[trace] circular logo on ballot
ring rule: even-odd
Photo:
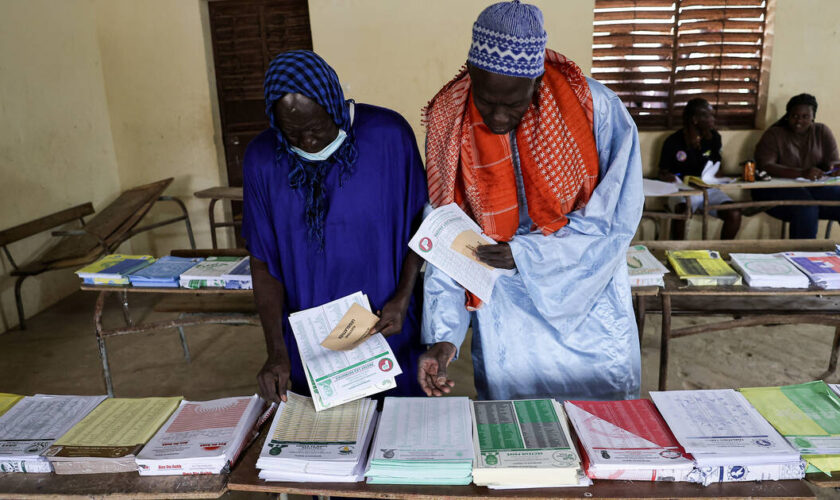
[[[420,250],[424,252],[428,252],[432,250],[433,245],[431,239],[427,237],[425,237],[420,240],[419,245]]]
[[[380,360],[378,365],[380,370],[384,372],[386,372],[390,371],[393,367],[393,363],[390,359],[386,358],[385,358],[381,360]]]

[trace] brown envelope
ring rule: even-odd
[[[332,350],[350,350],[367,339],[369,330],[378,322],[379,317],[359,305],[354,303],[332,331],[327,338],[322,341],[321,345],[326,348]]]
[[[470,259],[480,264],[488,269],[492,270],[493,268],[480,260],[473,254],[474,250],[479,246],[490,244],[477,233],[471,230],[467,230],[459,234],[453,241],[450,248],[460,253]]]

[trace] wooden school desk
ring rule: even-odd
[[[688,223],[692,216],[692,212],[690,200],[690,196],[700,195],[707,199],[707,194],[706,190],[696,187],[689,190],[682,190],[674,193],[653,195],[645,194],[645,200],[647,204],[647,199],[663,198],[666,204],[670,198],[680,198],[685,207],[683,211],[679,213],[669,211],[665,207],[661,210],[649,210],[645,208],[642,215],[642,219],[649,219],[653,221],[655,229],[654,235],[654,239],[659,239],[658,228],[659,222],[666,222],[674,220],[681,220],[686,221],[681,238],[686,240],[688,228]],[[671,235],[672,238],[676,235]]]
[[[178,330],[185,358],[189,363],[190,357],[188,346],[183,327],[210,324],[248,325],[257,326],[261,325],[253,303],[253,291],[218,288],[204,288],[200,289],[89,285],[81,285],[80,290],[99,292],[93,315],[96,338],[103,369],[103,378],[108,396],[114,397],[113,386],[105,339],[109,337],[142,333],[154,330],[174,328]],[[179,312],[179,318],[169,320],[135,324],[132,320],[129,311],[128,296],[136,293],[154,294],[166,298],[154,308],[160,312]],[[121,302],[125,323],[123,327],[105,328],[102,323],[105,301],[109,294],[117,295]],[[247,256],[246,249],[216,249],[214,250],[177,250],[172,252],[172,256],[185,257],[230,256]]]
[[[226,492],[227,475],[164,476],[152,477],[141,477],[136,471],[125,473],[67,475],[16,473],[0,473],[0,498],[5,499],[106,499],[129,498],[146,500],[159,499],[218,498]]]
[[[840,186],[840,180],[817,181],[811,182],[796,181],[792,179],[773,179],[769,181],[745,182],[736,182],[711,186],[695,186],[703,192],[702,227],[702,239],[706,240],[708,236],[708,231],[710,212],[718,210],[761,208],[767,209],[779,206],[840,206],[840,200],[833,201],[827,200],[778,200],[756,201],[736,201],[732,203],[714,205],[710,204],[707,190],[714,188],[719,189],[731,195],[736,193],[755,189],[778,188],[796,188],[809,187]],[[830,233],[831,221],[827,232]]]
[[[804,481],[774,481],[716,484],[706,487],[694,484],[682,483],[624,481],[595,481],[594,486],[584,487],[494,490],[472,484],[464,486],[414,485],[371,485],[364,483],[302,483],[268,482],[259,479],[256,464],[264,439],[263,437],[251,445],[231,474],[228,483],[228,490],[304,495],[374,498],[400,498],[414,500],[438,499],[457,500],[474,500],[479,498],[532,499],[554,498],[558,499],[577,498],[623,499],[638,498],[693,498],[697,499],[714,498],[730,499],[757,498],[789,498],[806,499],[815,497]]]
[[[838,355],[840,348],[840,290],[824,290],[811,285],[808,289],[754,288],[745,285],[731,286],[687,286],[668,265],[671,272],[665,275],[665,287],[659,291],[659,301],[650,301],[643,310],[650,312],[658,308],[662,316],[659,379],[659,390],[666,390],[668,369],[668,354],[670,341],[676,338],[742,327],[776,324],[816,324],[836,327],[829,359],[828,369],[818,378],[825,378],[836,371]],[[636,243],[646,246],[664,262],[664,250],[694,250],[705,249],[718,251],[726,258],[729,253],[772,253],[784,251],[833,251],[837,242],[830,240],[742,240],[714,241],[644,241]],[[673,329],[670,322],[675,315],[708,317],[719,315],[736,317],[709,323]],[[637,301],[645,298],[637,296]]]

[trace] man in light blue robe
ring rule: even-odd
[[[498,255],[476,253],[481,260],[497,267],[516,267],[515,275],[498,278],[490,300],[473,312],[465,307],[464,288],[430,264],[425,273],[422,341],[432,347],[421,357],[417,380],[428,395],[443,395],[455,384],[447,377],[446,367],[456,357],[470,324],[473,330],[472,351],[476,388],[480,399],[506,399],[549,397],[560,399],[607,400],[638,398],[640,387],[640,351],[633,311],[625,255],[640,219],[643,205],[642,172],[637,128],[617,95],[593,79],[586,79],[592,96],[593,128],[598,159],[598,182],[584,206],[566,214],[569,222],[555,233],[533,230],[514,131],[520,122],[510,123],[510,116],[516,117],[514,93],[510,89],[494,102],[490,89],[498,75],[510,79],[510,72],[496,70],[508,63],[499,59],[488,64],[474,57],[476,28],[469,61],[473,92],[483,91],[482,99],[492,103],[489,111],[476,104],[486,125],[495,133],[508,133],[510,137],[519,212],[519,228],[509,242],[487,247],[509,248],[510,266],[505,266]],[[494,26],[513,27],[523,8],[537,8],[515,2],[504,4],[503,15],[514,16],[513,22],[499,22]],[[508,31],[499,40],[524,35],[520,32]]]

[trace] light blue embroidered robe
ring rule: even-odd
[[[643,206],[642,171],[637,128],[617,95],[596,81],[588,79],[593,98],[595,135],[599,159],[599,182],[586,206],[568,215],[569,225],[550,235],[530,231],[531,221],[528,215],[516,153],[514,159],[520,202],[520,228],[510,243],[518,273],[497,280],[491,300],[474,313],[465,310],[464,288],[430,264],[425,272],[422,340],[426,345],[447,340],[460,349],[470,323],[473,328],[472,352],[476,388],[480,399],[510,399],[536,397],[607,400],[639,398],[640,380],[640,351],[630,292],[625,253],[640,221]]]

